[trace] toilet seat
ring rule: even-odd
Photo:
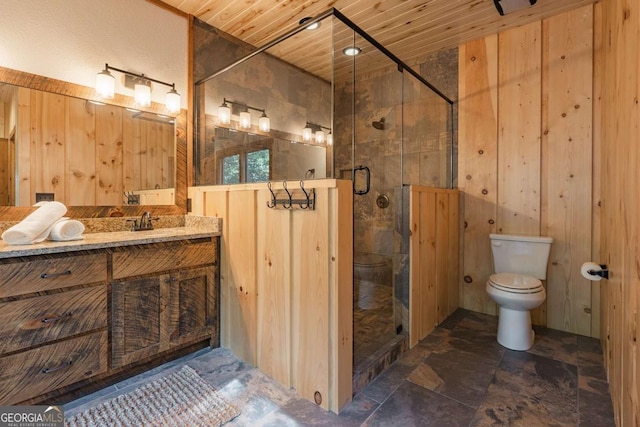
[[[528,275],[509,273],[499,273],[490,276],[488,283],[488,285],[498,290],[510,293],[519,294],[527,294],[538,293],[544,291],[544,287],[542,286],[542,282],[534,277]]]

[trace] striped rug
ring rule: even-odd
[[[99,404],[80,413],[65,421],[65,426],[71,427],[134,426],[220,426],[239,415],[239,410],[223,398],[212,386],[207,383],[190,367],[184,366],[181,370],[142,386],[130,392]]]

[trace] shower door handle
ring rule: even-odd
[[[370,190],[370,169],[367,167],[362,165],[354,168],[353,179],[353,190],[354,194],[361,195],[367,194]],[[360,171],[360,174],[364,173],[365,179],[365,189],[357,189],[356,186],[357,178]]]

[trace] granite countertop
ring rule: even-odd
[[[186,227],[163,228],[141,231],[118,231],[83,234],[83,240],[59,242],[47,241],[31,245],[8,245],[0,239],[0,258],[7,258],[36,255],[71,252],[75,251],[96,249],[162,242],[176,241],[186,239],[203,238],[221,235],[215,228],[196,227],[184,226]]]

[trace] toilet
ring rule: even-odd
[[[494,270],[495,274],[491,275],[486,285],[486,292],[499,307],[499,319],[497,335],[497,341],[503,346],[511,350],[524,351],[532,347],[535,335],[531,326],[530,311],[543,303],[546,297],[546,293],[541,281],[545,279],[552,238],[544,237],[498,234],[490,234]]]
[[[366,310],[370,310],[383,308],[387,305],[392,304],[393,286],[393,262],[391,257],[372,253],[354,253],[354,299],[359,309]]]

